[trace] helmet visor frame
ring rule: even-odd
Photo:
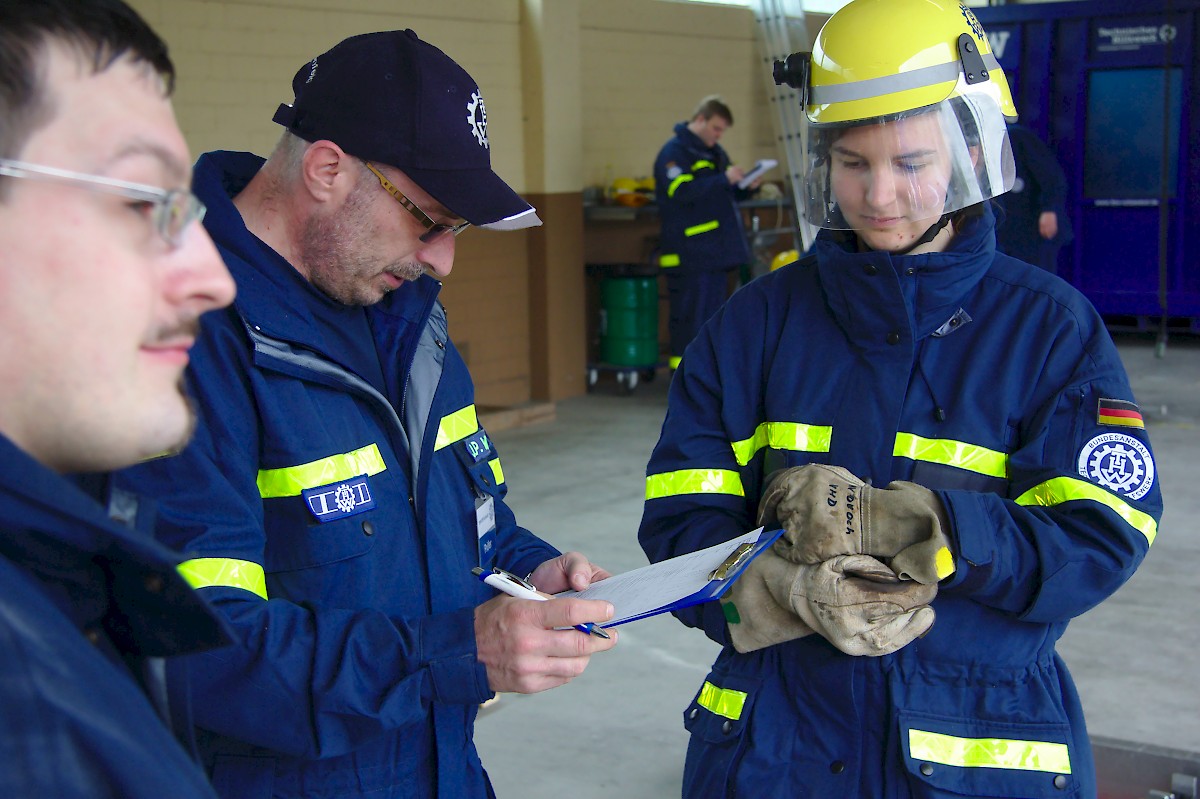
[[[857,230],[889,221],[932,224],[942,216],[979,203],[1011,189],[1016,174],[1002,107],[992,91],[979,91],[961,81],[949,98],[929,106],[865,120],[824,124],[804,120],[804,132],[807,153],[800,194],[805,220],[818,227],[836,230]]]

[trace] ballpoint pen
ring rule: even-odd
[[[472,571],[482,582],[510,596],[538,601],[546,601],[552,597],[537,591],[535,586],[523,579],[501,569],[494,567],[487,569],[475,566]],[[591,622],[572,626],[576,630],[607,639],[612,638],[604,629]]]

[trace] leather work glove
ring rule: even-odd
[[[781,470],[770,480],[760,505],[759,524],[783,527],[788,545],[785,557],[798,563],[817,564],[839,555],[865,554],[889,560],[893,571],[902,578],[932,585],[956,571],[948,533],[949,522],[942,504],[932,491],[912,482],[894,481],[885,490],[871,487],[845,469],[817,463]]]
[[[937,594],[937,586],[900,580],[885,564],[867,555],[840,555],[819,564],[794,564],[771,549],[755,559],[722,600],[734,648],[743,653],[817,632],[840,650],[854,656],[882,656],[896,651],[930,630],[936,614],[929,605]]]

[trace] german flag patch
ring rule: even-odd
[[[1098,424],[1105,425],[1144,429],[1144,422],[1143,417],[1137,405],[1133,402],[1113,399],[1101,398],[1098,405]]]

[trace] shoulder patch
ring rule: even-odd
[[[1097,423],[1103,425],[1129,427],[1144,429],[1144,420],[1139,408],[1134,402],[1107,398],[1099,398],[1098,407]]]
[[[1145,444],[1134,437],[1124,433],[1111,432],[1099,434],[1086,443],[1081,450],[1077,462],[1078,473],[1085,478],[1130,499],[1139,500],[1150,491],[1155,479],[1155,468],[1152,456]]]

